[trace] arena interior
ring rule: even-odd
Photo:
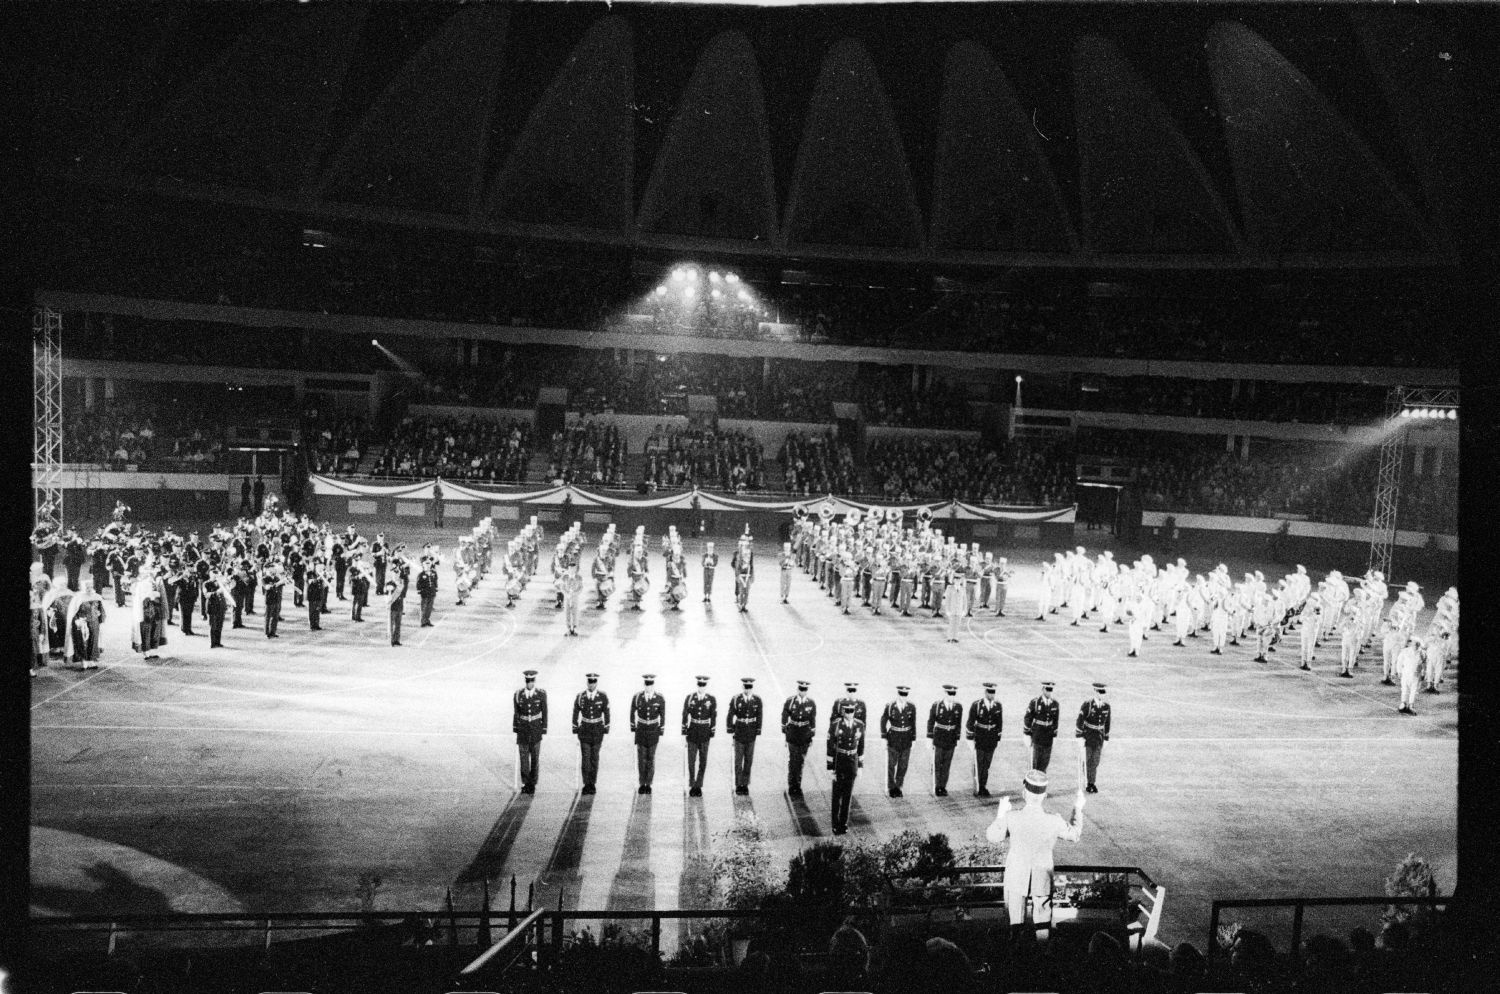
[[[34,282],[29,707],[27,957],[10,975],[16,989],[142,991],[1111,991],[1467,989],[1494,961],[1466,956],[1459,876],[1485,860],[1458,816],[1461,714],[1475,699],[1458,651],[1461,388],[1480,353],[1471,305],[1494,266],[1493,21],[1474,7],[1034,4],[817,7],[314,2],[109,4],[25,16],[50,65],[37,97],[38,279]],[[1039,794],[1063,838],[1022,852]]]

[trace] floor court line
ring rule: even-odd
[[[105,664],[99,671],[72,684],[53,695],[30,706],[33,711],[42,706],[56,700],[95,678],[115,668],[116,664]]]

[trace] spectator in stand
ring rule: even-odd
[[[384,451],[371,472],[378,476],[412,477],[425,478],[440,476],[450,479],[489,483],[525,482],[531,451],[531,425],[518,420],[498,422],[482,418],[431,418],[408,415],[398,425],[386,442]]]
[[[835,932],[830,941],[827,973],[823,980],[821,989],[829,991],[862,991],[868,989],[870,954],[869,944],[863,934],[851,926],[843,925]]]

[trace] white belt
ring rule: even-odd
[[[993,724],[976,723],[975,727],[979,729],[984,729],[988,730],[997,727]]]
[[[703,719],[694,718],[690,719],[690,723],[705,724],[712,724],[712,719]]]
[[[653,725],[662,723],[663,719],[659,717],[651,719],[639,718],[637,720],[637,724],[649,724]]]
[[[787,724],[795,726],[803,727],[808,726],[812,722],[804,721],[788,720]]]
[[[898,725],[888,725],[888,731],[904,732],[912,730],[912,726]]]
[[[1087,729],[1098,731],[1103,731],[1103,725],[1097,725],[1085,722],[1084,727]]]
[[[857,755],[857,749],[847,749],[837,748],[836,753],[843,755]]]
[[[606,720],[602,717],[593,718],[586,716],[580,719],[582,722],[589,723],[602,723]]]
[[[952,724],[934,723],[934,727],[937,728],[952,730],[957,728],[957,724]]]
[[[517,715],[518,718],[529,721],[540,720],[546,716],[538,714],[536,715]]]

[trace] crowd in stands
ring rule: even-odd
[[[393,430],[372,470],[375,476],[428,478],[439,477],[488,483],[525,483],[532,449],[532,427],[528,421],[512,420],[501,423],[478,417],[461,418],[431,418],[408,415]]]
[[[618,487],[624,485],[624,472],[627,456],[625,444],[615,424],[602,424],[592,420],[576,422],[553,434],[550,444],[547,480],[555,485],[604,486]]]
[[[807,495],[859,493],[862,488],[858,466],[849,446],[838,441],[831,431],[818,435],[790,431],[777,454],[784,472],[783,489],[788,492]]]
[[[898,438],[873,442],[866,453],[873,488],[886,499],[901,501],[951,499],[974,503],[1014,505],[1049,505],[1072,502],[1073,459],[1071,446],[1063,442],[1038,442],[1020,439],[992,446],[981,441],[952,438]]]
[[[1379,451],[1329,444],[1252,442],[1248,458],[1226,449],[1222,436],[1082,429],[1075,441],[1079,454],[1128,460],[1136,465],[1145,509],[1261,517],[1293,517],[1337,524],[1370,525],[1379,466]],[[1397,519],[1399,528],[1450,533],[1456,530],[1456,481],[1451,473],[1437,478],[1405,472]]]
[[[1384,417],[1385,387],[1350,384],[1310,384],[1267,381],[1243,382],[1237,391],[1233,381],[1153,377],[1114,377],[1091,380],[1097,390],[1082,390],[1064,403],[1067,409],[1107,411],[1170,416],[1323,424],[1353,424],[1378,422]],[[1035,406],[1049,406],[1053,401],[1027,400]],[[1090,377],[1077,377],[1081,383],[1091,383]]]
[[[302,423],[302,440],[308,455],[309,468],[316,474],[345,474],[357,472],[370,434],[362,417],[332,414],[320,411],[315,405],[304,411]]]
[[[224,424],[222,407],[189,397],[101,399],[91,407],[64,405],[62,452],[64,462],[101,464],[116,471],[131,466],[141,469],[208,472],[216,470],[224,450]]]
[[[738,492],[764,489],[765,481],[761,446],[752,436],[740,431],[718,432],[706,429],[679,431],[671,431],[658,424],[644,444],[645,462],[643,481],[649,490],[693,487]]]

